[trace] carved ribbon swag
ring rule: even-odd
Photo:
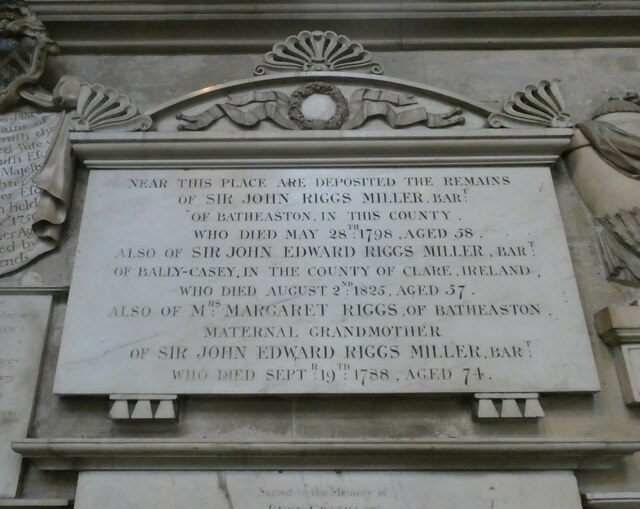
[[[178,114],[177,119],[187,122],[178,127],[182,130],[203,130],[223,117],[227,117],[236,124],[246,127],[252,127],[264,120],[269,119],[285,129],[295,130],[306,129],[340,129],[347,130],[359,127],[372,117],[382,117],[393,129],[416,124],[422,124],[432,128],[445,127],[464,124],[465,120],[461,115],[461,110],[456,108],[441,114],[427,112],[425,108],[420,106],[406,110],[399,111],[395,108],[418,104],[411,95],[373,89],[362,88],[354,91],[346,106],[345,115],[341,115],[342,101],[334,99],[337,111],[331,121],[319,122],[310,122],[306,119],[299,120],[299,111],[294,92],[291,97],[284,93],[275,91],[254,92],[238,95],[232,95],[223,103],[219,103],[196,115]],[[328,87],[333,89],[332,93],[320,92],[330,96],[342,96],[338,89],[332,85],[318,82],[305,86]]]

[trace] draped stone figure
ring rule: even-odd
[[[565,155],[565,161],[571,177],[581,197],[593,215],[595,229],[609,280],[624,285],[640,287],[640,97],[633,92],[622,99],[613,98],[595,111],[591,120],[580,124]]]

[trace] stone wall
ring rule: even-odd
[[[537,421],[485,422],[471,418],[469,399],[447,396],[413,395],[358,396],[252,396],[182,397],[178,422],[126,422],[107,419],[108,401],[102,397],[60,397],[52,394],[55,371],[87,181],[87,169],[77,167],[70,216],[64,228],[59,249],[18,271],[0,278],[0,289],[4,294],[16,289],[50,293],[54,296],[53,313],[44,352],[42,371],[29,438],[125,439],[148,438],[222,442],[271,443],[305,441],[376,441],[417,443],[442,440],[472,443],[499,438],[522,444],[536,439],[551,443],[574,442],[640,442],[640,409],[624,403],[611,349],[597,336],[593,315],[610,305],[626,305],[639,298],[638,290],[608,282],[600,258],[589,214],[562,164],[553,169],[553,178],[602,389],[595,395],[544,395],[541,399],[547,416]],[[497,108],[520,87],[544,79],[558,78],[567,109],[576,123],[588,119],[595,108],[612,96],[640,90],[640,58],[636,47],[597,47],[568,49],[506,49],[375,51],[373,57],[384,65],[385,75],[425,84],[457,93]],[[51,58],[41,83],[50,90],[62,75],[69,74],[108,86],[125,94],[143,111],[206,86],[250,77],[253,68],[262,61],[263,53],[196,54],[81,54],[66,55]],[[637,454],[606,468],[575,468],[581,493],[638,491],[640,487],[640,458]],[[25,461],[21,498],[74,498],[78,465],[70,470],[43,470],[32,459]],[[423,457],[408,455],[401,463],[387,468],[423,469]],[[333,468],[331,457],[312,462],[312,468]],[[325,28],[310,22],[298,28]],[[532,456],[530,469],[539,468]],[[447,470],[445,459],[439,469]],[[295,462],[301,469],[305,460]]]

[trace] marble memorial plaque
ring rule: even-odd
[[[22,458],[11,449],[11,441],[26,437],[31,417],[34,396],[38,381],[41,356],[49,320],[51,303],[51,296],[0,296],[0,497],[15,497],[19,479]]]
[[[570,472],[484,473],[458,473],[404,472],[400,473],[352,472],[339,474],[331,472],[128,472],[80,472],[75,505],[76,509],[172,509],[186,507],[204,509],[404,509],[408,507],[418,509],[533,509],[546,508],[581,509],[581,504],[576,479]]]
[[[91,171],[54,390],[59,394],[449,393],[508,392],[592,392],[600,389],[549,169],[533,168],[288,170],[173,170]]]

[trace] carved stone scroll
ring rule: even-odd
[[[574,126],[566,109],[558,86],[559,80],[548,81],[544,80],[535,85],[531,84],[526,86],[522,90],[516,91],[502,107],[501,111],[491,115],[488,120],[488,125],[495,128],[504,127],[512,128],[519,127],[531,127],[540,126],[556,128],[569,127]]]
[[[35,103],[47,108],[69,110],[58,113],[8,113],[0,117],[0,275],[15,271],[39,256],[54,249],[59,242],[72,189],[73,163],[68,131],[107,130],[131,131],[149,129],[152,119],[139,113],[137,107],[124,95],[98,84],[81,83],[76,77],[64,76],[51,94],[35,86],[26,86],[20,93]]]

